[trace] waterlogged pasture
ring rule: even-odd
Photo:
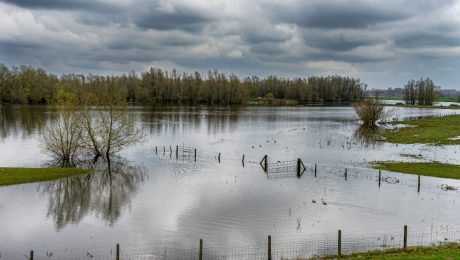
[[[446,185],[460,188],[459,180],[422,177],[421,192],[417,193],[417,176],[383,171],[381,186],[378,186],[378,171],[369,167],[371,161],[438,161],[460,165],[460,146],[405,145],[369,141],[368,135],[362,132],[351,107],[250,107],[228,108],[171,107],[165,108],[133,107],[128,110],[146,136],[142,142],[121,152],[119,158],[113,158],[109,166],[101,160],[97,164],[95,173],[54,181],[0,187],[0,253],[3,259],[22,259],[29,250],[49,251],[56,255],[88,249],[92,252],[113,247],[118,242],[124,248],[170,248],[182,249],[195,248],[202,237],[207,246],[229,248],[244,246],[264,247],[269,234],[278,242],[300,241],[311,238],[325,239],[334,237],[340,228],[348,238],[400,233],[403,225],[409,224],[411,233],[460,231],[460,191],[456,189],[445,189]],[[18,107],[0,107],[0,167],[36,167],[48,165],[49,157],[39,146],[39,137],[45,126],[56,120],[56,113],[41,107]],[[267,175],[258,163],[266,153],[271,163],[302,159],[307,168],[301,178],[297,178],[290,167],[269,170]],[[396,108],[396,116],[400,118],[455,112],[448,110]],[[175,145],[197,148],[197,160],[187,154],[176,159]],[[317,173],[315,178],[313,165],[317,163]],[[245,159],[244,168],[241,161],[244,153]],[[221,163],[216,159],[221,152]],[[347,168],[347,180],[343,175]]]

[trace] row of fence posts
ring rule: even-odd
[[[338,256],[342,256],[342,230],[338,230],[337,243],[337,254]],[[272,239],[271,235],[268,235],[267,256],[267,260],[272,260]],[[408,229],[407,225],[404,225],[403,234],[403,248],[406,249],[408,245]],[[204,239],[200,239],[199,244],[199,260],[203,260],[204,251],[203,244],[204,246],[203,240]],[[120,260],[120,244],[116,244],[115,256],[115,260]],[[32,249],[29,256],[29,260],[33,260],[34,258],[34,252]]]
[[[305,171],[306,171],[306,167],[305,166],[300,158],[298,158],[297,161],[297,168],[296,172],[298,177],[302,176]],[[264,155],[264,156],[260,162],[260,164],[265,172],[268,172],[268,155]],[[419,175],[418,174],[417,192],[420,192],[421,180],[421,176]],[[381,185],[381,170],[379,170],[378,183],[379,188]],[[176,159],[180,158],[179,157],[179,147],[180,146],[176,145]],[[317,165],[315,162],[314,167],[314,176],[316,179],[317,175]],[[345,170],[344,175],[345,181],[347,181],[348,171],[347,167]],[[194,161],[196,161],[197,157],[197,150],[198,149],[194,148]],[[245,156],[243,153],[242,158],[242,165],[244,168],[245,164]],[[219,163],[221,162],[221,154],[219,151],[217,158]],[[166,152],[166,148],[167,147],[163,146],[163,153],[165,156]],[[158,148],[159,147],[155,146],[155,153],[158,154]],[[172,149],[170,145],[170,157],[172,154]]]

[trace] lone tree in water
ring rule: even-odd
[[[359,119],[363,121],[363,126],[372,126],[370,127],[376,126],[378,122],[386,121],[392,114],[392,110],[386,110],[384,105],[382,101],[371,99],[366,99],[368,100],[361,101],[355,104],[354,107],[356,114]]]

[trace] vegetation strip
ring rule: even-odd
[[[372,251],[364,253],[356,253],[348,255],[338,256],[328,256],[315,259],[383,259],[389,259],[393,260],[406,259],[423,259],[427,260],[436,259],[457,259],[460,255],[460,244],[458,243],[443,244],[445,245],[426,247],[412,247],[405,249],[391,249],[376,251]]]
[[[385,137],[387,141],[392,143],[413,144],[418,143],[443,145],[460,144],[460,115],[452,115],[436,118],[428,118],[411,121],[404,121],[394,122],[397,124],[405,124],[411,127],[401,127],[392,130],[388,129],[383,132],[383,137]]]
[[[69,177],[77,175],[90,173],[93,171],[91,170],[76,168],[0,168],[0,186],[14,185],[17,184],[36,182],[53,180],[63,178]]]
[[[372,168],[383,170],[412,174],[437,177],[444,178],[456,179],[460,179],[460,165],[445,164],[437,162],[376,162],[372,164]]]

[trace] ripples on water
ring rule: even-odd
[[[459,190],[446,190],[444,184],[460,188],[460,181],[422,177],[421,193],[417,193],[417,176],[383,172],[382,177],[386,178],[378,188],[378,171],[367,168],[367,163],[376,160],[435,160],[459,164],[458,146],[397,145],[375,142],[373,134],[359,128],[351,107],[316,107],[270,108],[249,107],[245,108],[133,108],[129,111],[148,136],[143,142],[122,152],[111,164],[110,171],[104,162],[99,163],[96,174],[49,182],[20,185],[0,188],[0,250],[3,257],[20,258],[31,249],[62,251],[81,248],[109,248],[120,242],[124,248],[194,248],[202,237],[210,247],[264,246],[270,233],[277,242],[299,241],[314,237],[323,238],[332,237],[340,228],[350,237],[362,237],[385,234],[399,234],[404,224],[409,225],[411,232],[444,231],[459,230]],[[46,164],[48,157],[41,152],[37,139],[44,126],[54,120],[55,114],[39,108],[21,107],[2,108],[1,112],[0,166],[38,166]],[[274,179],[260,168],[259,162],[266,153],[270,163],[302,159],[308,169],[299,179],[293,174]],[[444,110],[398,108],[399,117],[419,116],[452,112]],[[174,145],[197,148],[197,162],[192,156],[175,159]],[[414,159],[401,154],[421,155],[421,159]],[[317,177],[314,176],[313,167],[317,163]],[[241,162],[243,153],[245,158],[244,168]],[[348,173],[346,182],[344,176],[345,167]],[[221,163],[216,160],[220,151]],[[169,145],[174,151],[170,156]],[[163,145],[167,150],[163,156]]]

